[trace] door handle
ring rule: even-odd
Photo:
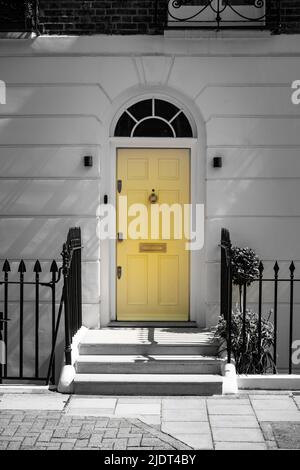
[[[117,235],[117,239],[119,242],[123,242],[124,241],[124,237],[122,232],[118,232]]]

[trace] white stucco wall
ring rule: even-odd
[[[204,311],[199,312],[199,324],[213,325],[217,320],[219,297],[219,242],[221,226],[230,229],[234,243],[254,248],[269,269],[276,258],[286,268],[289,260],[294,259],[300,269],[300,107],[291,103],[291,83],[300,77],[300,36],[262,36],[255,37],[218,38],[150,37],[117,37],[65,38],[43,37],[32,40],[3,40],[0,44],[0,77],[7,85],[7,105],[0,104],[0,166],[1,170],[0,193],[0,257],[15,260],[21,257],[29,261],[38,257],[43,261],[59,257],[60,247],[70,226],[81,226],[84,244],[83,261],[83,284],[84,324],[94,328],[100,325],[101,300],[108,292],[100,292],[100,265],[102,256],[97,235],[97,207],[106,190],[106,171],[109,154],[109,130],[116,111],[126,103],[126,99],[146,92],[161,93],[182,101],[189,108],[199,128],[199,145],[206,149],[205,166],[202,183],[205,190],[206,219],[205,274]],[[223,169],[213,169],[211,163],[215,155],[224,155]],[[84,168],[82,158],[86,154],[94,155],[94,168]],[[282,297],[282,323],[286,322],[288,297]],[[295,317],[300,317],[300,301],[298,288]],[[270,292],[264,301],[271,302],[272,296]]]

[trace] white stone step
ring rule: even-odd
[[[177,355],[172,355],[108,355],[80,355],[76,363],[76,371],[81,374],[118,374],[120,373],[127,374],[220,374],[221,372],[222,360],[216,357],[203,356],[199,355]]]
[[[167,396],[181,396],[190,395],[207,396],[217,394],[222,394],[222,377],[217,375],[163,374],[76,374],[74,382],[74,390],[75,394],[102,395],[135,395],[158,396],[162,395]]]
[[[160,354],[167,355],[206,355],[213,356],[217,354],[218,348],[218,344],[212,332],[193,328],[148,328],[115,328],[96,330],[89,330],[81,342],[79,349],[81,355],[156,355]]]

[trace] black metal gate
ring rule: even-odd
[[[71,355],[71,346],[72,338],[81,326],[82,321],[81,304],[81,233],[80,228],[73,228],[69,230],[67,241],[63,246],[62,257],[62,264],[59,268],[54,259],[49,267],[49,280],[45,282],[42,278],[42,265],[38,259],[34,264],[32,273],[28,272],[25,262],[21,260],[15,272],[11,268],[12,263],[5,259],[2,270],[3,277],[0,283],[0,298],[3,310],[0,314],[0,384],[4,381],[38,381],[55,383],[55,353],[63,308],[65,319],[65,348]],[[46,364],[41,365],[41,348],[45,358],[45,345],[41,336],[41,320],[46,316],[48,327],[44,333],[44,341],[47,336],[50,340],[48,355],[46,352]],[[24,354],[24,342],[26,338],[24,326],[30,322],[32,328],[29,346],[27,341],[27,349],[30,353],[30,361]],[[32,363],[32,373],[25,372],[29,367],[28,362]],[[46,315],[42,316],[41,309],[46,306]],[[61,295],[58,302],[59,290]]]
[[[274,374],[277,370],[278,359],[285,363],[282,368],[292,374],[294,369],[294,365],[292,360],[293,352],[293,342],[300,339],[300,331],[296,327],[296,317],[295,286],[300,284],[300,278],[295,278],[295,265],[293,261],[289,264],[289,276],[280,276],[280,267],[276,260],[274,263],[272,276],[264,276],[265,267],[261,261],[259,265],[259,274],[257,278],[253,278],[251,283],[255,290],[255,300],[251,299],[251,303],[255,302],[258,316],[257,325],[257,329],[258,345],[257,343],[258,355],[260,356],[262,337],[262,327],[266,312],[264,312],[264,289],[267,285],[272,293],[273,298],[271,311],[267,313],[274,326],[273,349],[272,353],[274,366]],[[233,290],[232,269],[232,247],[229,230],[223,228],[221,234],[221,304],[221,316],[226,320],[227,328],[227,359],[230,364],[232,357],[232,338],[233,340],[232,315],[233,304],[232,295]],[[250,288],[246,283],[241,287],[242,295],[242,304],[238,306],[242,319],[243,326],[242,331],[243,344],[245,344],[246,333],[246,313],[248,309],[249,299],[248,293]],[[281,309],[280,286],[285,285],[288,298],[288,313],[284,318]],[[280,358],[278,354],[279,350],[283,351],[283,335],[287,338],[287,345],[284,349],[284,359]],[[279,318],[286,331],[279,327]]]

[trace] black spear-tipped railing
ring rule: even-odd
[[[4,312],[0,312],[0,384],[3,380],[32,381],[43,381],[54,384],[56,375],[55,366],[55,358],[57,341],[63,310],[65,314],[65,346],[66,362],[71,364],[71,343],[73,337],[81,326],[82,319],[81,308],[81,233],[79,228],[69,230],[67,242],[63,245],[62,260],[62,265],[59,269],[55,259],[51,263],[49,271],[51,278],[48,282],[41,281],[42,268],[39,259],[35,263],[33,269],[34,279],[28,280],[29,275],[24,260],[20,261],[18,268],[19,280],[10,280],[11,267],[9,261],[5,260],[2,268],[3,278],[0,282],[0,299],[3,303]],[[41,373],[41,352],[42,346],[40,336],[40,325],[41,287],[50,289],[52,300],[48,303],[51,320],[51,330],[49,334],[51,341],[51,347],[49,353],[49,363],[46,376]],[[28,365],[25,361],[24,346],[26,318],[27,312],[24,307],[27,301],[27,296],[30,291],[34,291],[34,300],[28,300],[34,303],[34,326],[33,339],[34,369],[32,376],[24,375],[24,369],[28,370]],[[18,316],[13,322],[10,318],[10,302],[15,301],[10,293],[10,287],[17,287],[19,291],[19,300]],[[18,365],[10,363],[10,353],[15,347],[15,331],[18,331],[19,354]],[[57,287],[62,279],[61,297],[57,314],[56,315]],[[18,373],[11,373],[11,369],[18,370]]]
[[[277,366],[280,358],[282,369],[287,370],[290,375],[294,372],[293,355],[293,343],[295,339],[295,284],[300,282],[300,278],[295,278],[295,274],[296,268],[293,260],[289,267],[289,277],[279,277],[280,268],[277,260],[273,266],[274,277],[264,277],[265,266],[260,262],[258,270],[258,277],[252,279],[252,284],[258,283],[258,297],[257,304],[258,310],[257,333],[258,340],[257,341],[258,355],[261,356],[262,350],[262,332],[264,317],[263,311],[264,305],[263,300],[264,285],[273,285],[274,296],[273,294],[273,344],[272,361],[274,365],[273,372],[277,374]],[[230,364],[232,357],[232,341],[233,337],[232,318],[232,307],[233,309],[232,294],[233,285],[232,274],[231,242],[229,230],[223,228],[221,234],[221,315],[226,320],[227,328],[227,360]],[[279,290],[279,284],[289,284],[289,312],[287,316],[285,324],[288,330],[288,363],[284,366],[282,357],[279,357],[279,349],[282,355],[286,353],[283,349],[282,335],[285,331],[278,331],[278,319],[281,312],[279,310],[280,305]],[[246,315],[248,308],[248,302],[249,296],[246,294],[249,287],[246,283],[242,287],[243,301],[240,307],[242,318],[242,344],[244,349],[246,344]]]

